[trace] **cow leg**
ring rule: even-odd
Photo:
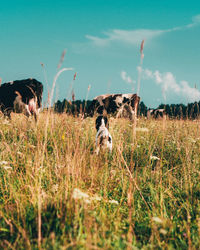
[[[10,109],[3,109],[2,112],[5,118],[7,118],[11,120],[11,114],[12,110]]]
[[[35,112],[34,115],[35,122],[37,122],[37,114]]]
[[[6,118],[7,117],[10,121],[11,119],[11,111],[8,111],[4,112],[4,117]]]
[[[116,118],[122,117],[123,107],[124,106],[120,107],[120,108],[117,113]]]
[[[136,116],[135,112],[131,106],[127,105],[126,104],[126,109],[130,120],[133,121],[134,121]]]
[[[34,115],[35,120],[37,123],[37,114],[39,113],[39,109],[37,109],[37,98],[32,98],[31,100],[30,98],[28,105],[28,109],[30,113],[30,114]]]

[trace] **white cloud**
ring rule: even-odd
[[[191,28],[200,24],[200,14],[198,15],[197,15],[193,17],[192,18],[192,23],[187,25],[186,24],[186,28]]]
[[[135,81],[131,79],[131,77],[127,75],[127,72],[123,71],[121,71],[121,75],[122,81],[123,79],[126,83],[130,84],[135,83]]]
[[[187,81],[183,81],[177,82],[177,81],[174,75],[170,72],[161,73],[157,70],[154,72],[148,69],[144,69],[142,72],[143,76],[142,74],[143,79],[152,79],[157,84],[161,86],[163,95],[166,101],[166,95],[174,93],[175,94],[184,97],[189,102],[200,101],[200,92],[198,89],[194,88],[191,87]]]
[[[148,69],[143,70],[145,71],[144,77],[145,75],[147,78],[148,79],[153,77],[153,75],[152,71],[151,71]],[[141,67],[139,68],[138,66],[138,71],[140,71],[141,73],[142,69]]]
[[[157,69],[154,73],[155,79],[157,83],[161,83],[162,81],[161,75],[159,71]]]
[[[149,41],[153,39],[154,38],[166,33],[173,32],[179,30],[189,29],[195,26],[200,25],[200,15],[197,15],[192,18],[192,22],[190,24],[183,26],[178,26],[170,29],[166,29],[162,30],[158,29],[152,30],[154,29],[145,29],[125,30],[115,29],[105,32],[103,32],[104,37],[93,36],[91,35],[86,35],[86,38],[89,40],[96,46],[102,47],[107,46],[114,42],[115,42],[132,45],[138,45],[144,39]]]
[[[99,46],[106,46],[110,44],[112,42],[117,42],[132,45],[138,45],[144,38],[148,40],[150,40],[155,37],[160,35],[166,31],[160,30],[141,29],[135,30],[123,30],[115,29],[108,32],[104,32],[105,37],[103,38],[98,37],[89,35],[86,35],[86,38],[93,42],[94,45]]]
[[[188,96],[189,101],[200,101],[200,92],[199,90],[195,88],[191,88],[188,83],[187,81],[182,81],[180,82],[181,88],[182,93],[186,96]]]

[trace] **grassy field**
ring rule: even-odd
[[[37,126],[32,118],[28,120],[22,115],[13,115],[11,122],[0,116],[0,248],[9,249],[139,249],[197,249],[200,245],[200,121],[168,120],[164,121],[146,120],[140,117],[137,122],[136,137],[133,132],[134,128],[133,124],[127,120],[110,118],[110,132],[113,138],[113,154],[105,153],[98,156],[94,154],[95,146],[95,118],[88,118],[84,120],[65,115],[41,113]]]

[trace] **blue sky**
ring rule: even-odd
[[[200,38],[200,1],[157,0],[129,1],[98,0],[90,1],[86,0],[78,1],[56,1],[28,0],[0,1],[0,76],[2,82],[33,77],[45,84],[44,100],[47,100],[47,85],[45,79],[45,73],[47,77],[48,87],[52,85],[62,51],[67,50],[62,67],[71,67],[75,70],[63,72],[57,80],[54,98],[62,100],[69,96],[70,86],[73,81],[73,75],[77,71],[77,77],[73,84],[76,99],[86,99],[88,85],[92,85],[88,96],[89,100],[98,95],[108,93],[137,93],[138,73],[141,72],[141,82],[139,95],[146,105],[150,107],[156,107],[161,103],[186,103],[200,100],[200,48],[199,44]],[[140,69],[140,43],[145,38],[143,65]],[[43,62],[45,70],[40,66]]]

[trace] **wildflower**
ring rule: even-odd
[[[102,198],[96,195],[92,198],[91,197],[92,200],[101,201]]]
[[[57,192],[58,190],[58,184],[56,184],[52,186],[52,188],[53,192]]]
[[[2,123],[5,125],[11,126],[9,125],[11,125],[9,121],[8,120],[4,120]]]
[[[10,164],[6,161],[1,161],[0,164],[2,168],[3,169],[7,171],[9,174],[12,169],[12,167],[8,165]]]
[[[91,201],[89,195],[81,191],[80,189],[76,188],[75,188],[73,192],[72,198],[73,197],[75,199],[81,199],[85,202],[87,203],[91,203]]]
[[[3,169],[6,170],[12,170],[12,167],[10,166],[3,166]]]
[[[167,233],[167,231],[165,229],[161,228],[160,231],[161,234],[166,235]]]
[[[160,160],[160,158],[156,156],[150,156],[150,159],[153,160]]]
[[[118,205],[119,204],[118,201],[114,200],[109,200],[109,203]]]
[[[0,165],[7,165],[9,163],[6,161],[2,161],[1,160]]]
[[[88,195],[87,193],[81,191],[80,189],[76,188],[75,188],[73,192],[72,197],[76,200],[82,200],[86,203],[88,204],[92,202],[93,201],[101,201],[102,199],[102,197],[97,196],[99,195],[94,195],[93,197]],[[109,203],[118,205],[118,201],[114,200],[110,200],[105,202],[109,202]]]
[[[152,220],[155,222],[162,224],[164,222],[158,217],[152,217]]]
[[[196,143],[196,139],[195,141],[194,139],[190,137],[189,140],[190,142],[195,143]]]
[[[147,128],[136,128],[136,131],[143,132],[149,132],[149,129]]]

